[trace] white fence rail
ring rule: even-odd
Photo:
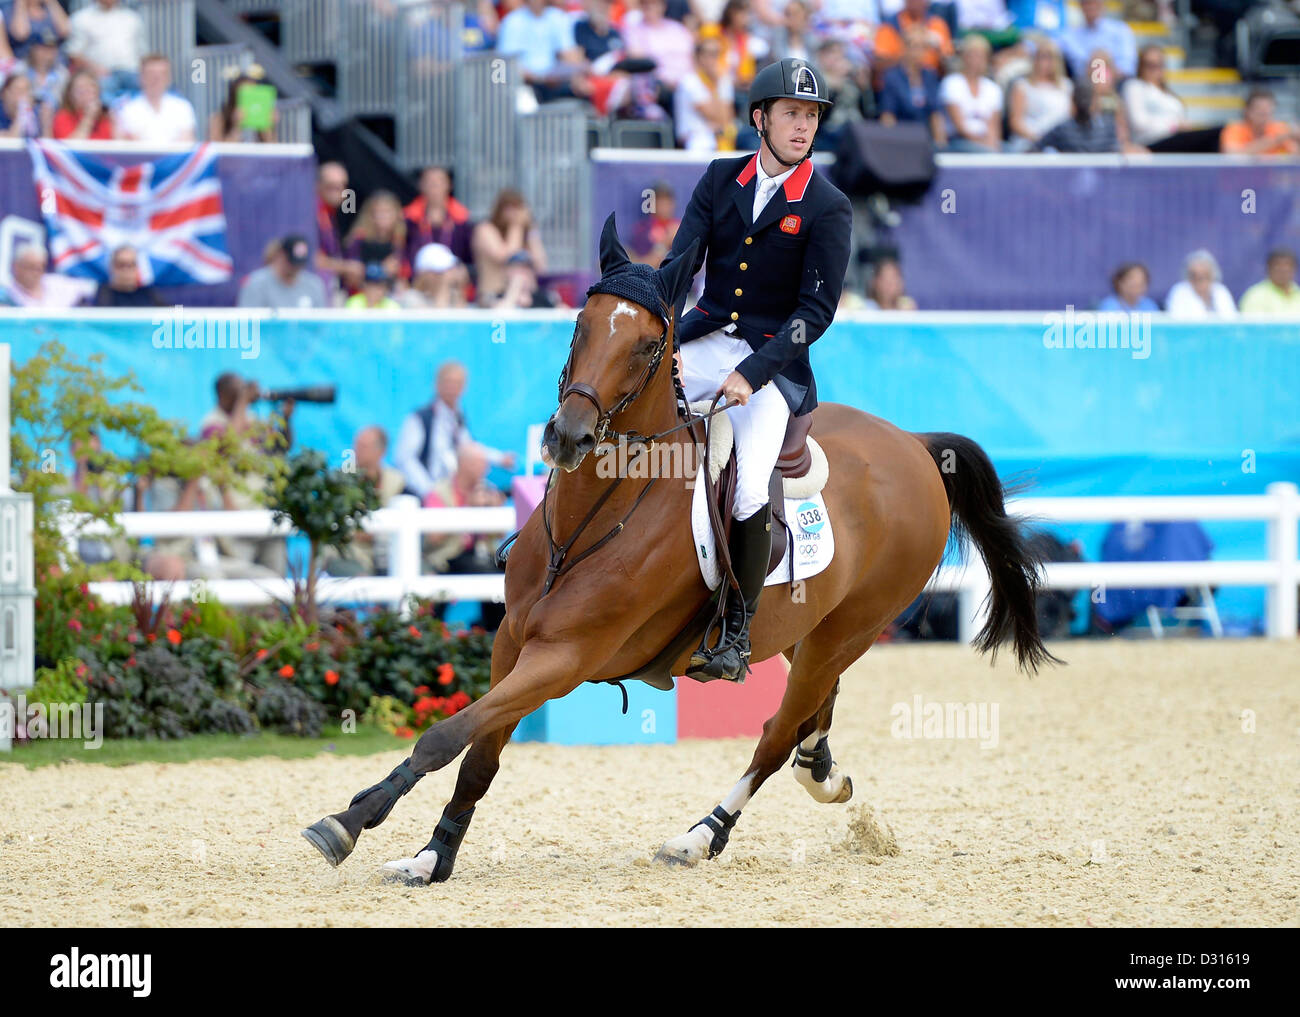
[[[1271,483],[1263,496],[1135,496],[1017,499],[1008,503],[1008,512],[1037,523],[1084,522],[1214,520],[1264,521],[1268,528],[1268,559],[1260,561],[1140,562],[1048,563],[1045,567],[1045,588],[1059,589],[1192,587],[1198,585],[1267,587],[1266,633],[1272,638],[1295,638],[1297,634],[1297,587],[1300,583],[1300,566],[1296,532],[1300,522],[1300,489],[1290,483]],[[968,642],[985,622],[984,600],[990,590],[988,574],[972,550],[969,565],[940,567],[927,590],[959,593],[959,637]]]
[[[421,508],[414,497],[398,497],[391,506],[373,512],[364,523],[364,529],[377,537],[389,537],[390,575],[378,577],[327,578],[317,586],[320,602],[375,603],[399,603],[409,594],[427,597],[501,602],[504,598],[504,584],[501,575],[421,575],[421,537],[425,534],[441,535],[471,533],[493,536],[507,534],[516,529],[514,508]],[[289,536],[293,531],[286,523],[276,527],[270,510],[147,512],[122,512],[118,518],[127,536],[165,538],[209,536],[216,537],[252,537]],[[290,579],[203,579],[204,593],[230,605],[250,605],[290,599],[293,590]],[[63,526],[64,542],[69,553],[75,555],[78,539],[108,536],[108,526],[68,516]],[[92,583],[91,590],[109,603],[129,603],[133,592],[131,583],[109,581]],[[189,583],[168,584],[159,582],[150,584],[155,603],[166,597],[181,599],[190,593]]]
[[[1199,585],[1266,587],[1268,592],[1267,633],[1272,639],[1297,637],[1297,588],[1300,584],[1300,567],[1297,532],[1300,522],[1300,489],[1289,483],[1276,483],[1262,496],[1024,498],[1010,501],[1007,511],[1034,523],[1205,520],[1263,521],[1268,527],[1268,559],[1255,561],[1049,563],[1045,567],[1045,587],[1053,589],[1188,587]],[[502,601],[505,583],[500,575],[421,575],[420,537],[424,534],[475,533],[498,536],[516,528],[513,508],[419,508],[414,499],[401,499],[401,504],[374,512],[364,525],[367,532],[390,537],[391,576],[324,580],[319,590],[323,601],[398,603],[409,593],[438,598]],[[288,526],[274,528],[268,511],[125,513],[119,517],[128,535],[166,537],[207,535],[241,537],[288,535]],[[960,594],[960,638],[970,640],[983,623],[982,603],[989,590],[988,574],[972,550],[968,565],[940,567],[927,590]],[[245,605],[290,597],[289,580],[208,580],[204,589],[223,602]],[[109,602],[126,603],[131,595],[130,583],[92,583],[92,590]],[[75,553],[76,533],[67,528],[68,548]],[[155,583],[155,599],[166,595],[165,584]],[[179,583],[170,594],[180,598],[188,591]],[[79,536],[93,536],[102,531],[86,529]]]

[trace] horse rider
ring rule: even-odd
[[[689,401],[710,399],[718,393],[739,404],[728,411],[734,430],[737,474],[728,547],[741,596],[728,598],[724,636],[714,651],[694,655],[687,673],[702,680],[744,678],[750,651],[748,625],[762,592],[770,550],[772,507],[767,493],[770,477],[780,453],[789,417],[811,412],[818,402],[807,349],[833,321],[851,250],[852,212],[848,198],[824,177],[814,172],[810,157],[820,120],[832,104],[824,78],[803,59],[787,58],[763,68],[754,78],[749,94],[749,118],[761,138],[758,154],[712,161],[695,188],[662,269],[699,240],[692,275],[706,265],[703,295],[677,324],[682,380]]]

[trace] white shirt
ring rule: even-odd
[[[753,211],[753,220],[757,221],[762,211],[778,187],[793,173],[797,166],[788,169],[776,176],[768,176],[763,167],[761,158],[756,158],[756,184]]]
[[[1066,77],[1058,84],[1031,82],[1027,77],[1018,79],[1014,85],[1025,97],[1024,118],[1028,129],[1035,140],[1039,139],[1049,130],[1069,117],[1071,112],[1071,98],[1074,84]]]
[[[138,71],[141,59],[146,53],[146,32],[143,20],[137,12],[121,4],[107,10],[93,3],[75,12],[69,19],[69,38],[64,50],[68,55],[82,57],[111,71]]]
[[[1012,20],[1007,10],[1006,0],[956,0],[957,18],[959,27],[963,31],[974,29],[993,29],[1000,30],[1008,27]]]
[[[715,97],[697,71],[683,78],[675,93],[674,102],[674,116],[678,137],[684,148],[693,151],[717,151],[717,140],[713,128],[705,118],[699,114],[696,107],[709,101]],[[731,76],[723,75],[716,84],[718,98],[729,104],[735,99]]]
[[[978,93],[972,94],[969,83],[963,74],[954,73],[945,77],[941,83],[939,93],[941,104],[956,106],[960,113],[967,132],[980,136],[987,132],[990,119],[1004,108],[1001,89],[988,77],[980,77],[978,84]]]
[[[30,293],[20,288],[16,281],[8,288],[9,297],[15,305],[21,307],[61,309],[74,307],[93,296],[97,289],[97,283],[92,280],[62,275],[55,273],[48,273],[42,276],[41,291],[39,295]]]
[[[823,0],[819,12],[822,19],[831,22],[845,22],[866,21],[874,25],[883,20],[880,6],[873,0]],[[901,2],[897,7],[902,8]]]
[[[419,458],[425,435],[418,411],[408,414],[402,425],[394,453],[394,464],[403,474],[409,487],[423,499],[438,482],[456,472],[460,446],[472,441],[469,430],[456,411],[439,399],[434,404],[428,460],[422,463]],[[484,452],[491,465],[502,465],[505,454],[498,450],[485,448]]]
[[[1149,82],[1133,77],[1124,82],[1122,94],[1134,142],[1140,145],[1147,145],[1176,133],[1179,129],[1185,114],[1184,104],[1177,96],[1163,90]]]
[[[1214,282],[1211,292],[1212,309],[1207,306],[1188,281],[1183,280],[1174,284],[1167,297],[1165,309],[1173,317],[1188,319],[1208,318],[1213,316],[1228,317],[1236,317],[1238,312],[1230,291],[1222,283]]]
[[[143,94],[136,95],[122,103],[116,111],[117,122],[125,138],[150,144],[163,144],[180,143],[197,140],[197,129],[194,109],[188,100],[171,93],[165,93],[159,108],[155,109]]]

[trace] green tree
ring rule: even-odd
[[[63,525],[79,516],[83,522],[71,529],[75,537],[92,521],[104,521],[118,537],[124,536],[117,520],[125,492],[141,481],[170,475],[185,482],[204,475],[215,484],[247,490],[246,474],[276,475],[278,460],[254,448],[271,437],[270,425],[258,424],[258,433],[244,438],[223,434],[198,443],[187,441],[185,424],[161,417],[151,406],[123,396],[146,391],[131,374],[115,379],[104,375],[102,354],[74,359],[60,342],[45,342],[36,354],[13,368],[11,394],[11,453],[16,489],[33,494],[36,583],[59,571],[89,578],[142,578],[137,569],[117,561],[91,567],[64,553]],[[90,483],[78,485],[74,476],[78,457],[86,461]],[[132,458],[115,453],[113,447],[135,446]]]
[[[294,529],[308,540],[310,549],[304,585],[295,597],[300,614],[312,625],[318,620],[317,583],[322,563],[322,552],[331,549],[341,554],[348,547],[364,519],[380,505],[378,495],[372,480],[364,475],[328,468],[325,456],[317,450],[305,449],[291,456],[283,474],[266,494],[267,505],[274,511],[277,524],[287,518]]]

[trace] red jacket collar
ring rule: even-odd
[[[427,202],[423,195],[418,195],[415,199],[403,208],[404,217],[419,222],[424,218],[427,210]],[[463,204],[450,195],[447,201],[447,215],[452,222],[457,224],[467,222],[469,218],[468,210]]]
[[[812,160],[806,157],[784,181],[783,188],[787,202],[794,202],[799,201],[803,198],[813,171]],[[756,152],[745,165],[737,178],[737,183],[745,187],[756,174],[758,156]]]

